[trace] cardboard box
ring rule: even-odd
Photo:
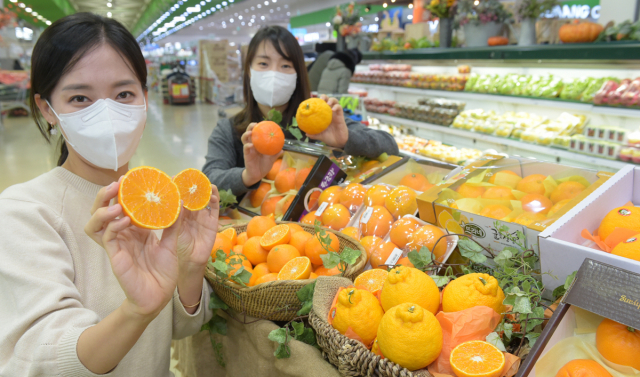
[[[544,377],[555,376],[561,366],[574,359],[594,359],[611,372],[619,370],[619,367],[605,360],[596,349],[593,328],[598,326],[601,316],[636,329],[640,329],[640,317],[637,313],[640,300],[640,275],[632,272],[587,258],[582,264],[574,282],[539,337],[518,371],[516,377],[535,376]],[[572,341],[585,345],[585,349],[591,351],[589,355],[583,355],[580,347],[567,348]]]
[[[584,245],[590,243],[581,236],[582,229],[586,229],[593,233],[599,226],[601,221],[608,212],[629,202],[633,202],[636,206],[640,205],[640,167],[627,165],[597,189],[587,198],[574,207],[561,218],[546,229],[540,235],[540,254],[542,271],[554,275],[558,280],[547,274],[543,276],[543,283],[547,286],[552,288],[559,285],[574,271],[578,270],[583,261],[588,258],[629,270],[640,274],[640,262],[610,254],[600,250]]]
[[[524,243],[526,247],[538,252],[538,235],[557,219],[562,216],[610,178],[612,174],[539,161],[534,159],[514,158],[507,158],[500,156],[486,155],[470,164],[447,179],[445,183],[433,188],[418,196],[419,217],[426,221],[446,229],[453,234],[463,232],[472,236],[482,245],[499,251],[508,246],[517,246],[517,236],[521,231],[524,236]],[[509,170],[522,177],[534,174],[541,174],[553,177],[556,182],[565,179],[579,179],[590,184],[587,188],[570,201],[551,219],[535,222],[527,226],[522,225],[512,222],[485,217],[478,214],[483,204],[478,204],[476,213],[461,209],[455,209],[448,206],[455,201],[445,197],[466,182],[477,180],[484,180],[490,173]],[[506,226],[508,230],[505,235],[498,232],[497,226]],[[515,214],[516,209],[511,202]]]

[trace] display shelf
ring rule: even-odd
[[[355,88],[383,90],[399,93],[437,97],[468,101],[470,100],[487,101],[496,101],[507,103],[523,105],[540,106],[558,108],[566,110],[595,113],[605,115],[625,117],[640,118],[640,109],[623,108],[603,106],[597,106],[592,104],[558,99],[545,99],[526,97],[512,96],[497,94],[489,94],[472,92],[456,91],[449,91],[426,89],[359,83],[354,83],[351,85]]]
[[[393,52],[388,51],[380,52],[371,51],[363,53],[363,60],[486,60],[596,60],[600,61],[607,60],[640,60],[640,42],[615,42],[610,43],[563,44],[551,45],[517,46],[503,46],[468,48],[432,48],[408,50]]]
[[[558,162],[567,161],[572,165],[586,166],[592,168],[616,171],[628,164],[617,160],[611,160],[550,147],[528,143],[517,140],[511,139],[438,125],[402,118],[392,116],[385,114],[369,113],[370,117],[379,119],[380,121],[397,125],[403,125],[429,131],[436,134],[440,134],[452,136],[453,145],[458,146],[472,147],[482,149],[479,143],[485,146],[488,144],[492,145],[500,152],[504,152],[512,155],[530,152],[537,155],[536,157],[544,157],[555,160]],[[445,137],[440,140],[446,142]]]

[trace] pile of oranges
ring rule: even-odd
[[[259,187],[249,194],[249,198],[252,208],[260,208],[261,216],[275,215],[277,203],[284,199],[285,195],[293,193],[301,188],[311,171],[311,167],[298,169],[290,167],[281,170],[283,160],[278,158],[274,163],[268,174],[266,176],[264,181],[260,183]],[[283,204],[282,209],[282,214],[286,213],[292,202],[295,196],[291,194]]]
[[[605,242],[611,247],[611,254],[616,255],[638,261],[640,261],[640,208],[630,205],[614,208],[602,220],[598,230],[598,235],[601,240]]]
[[[318,276],[329,276],[341,274],[337,267],[330,269],[324,267],[320,256],[329,252],[321,244],[319,234],[313,235],[303,229],[300,225],[293,223],[277,225],[272,217],[256,216],[251,219],[247,225],[246,232],[238,234],[234,228],[229,228],[217,234],[216,240],[211,255],[215,261],[217,250],[222,250],[227,256],[225,263],[238,266],[230,274],[231,276],[240,265],[252,274],[250,281],[248,285],[252,286],[275,280],[293,280],[314,279]],[[326,232],[332,241],[328,247],[329,251],[339,252],[340,247],[338,237],[330,232]],[[232,250],[234,255],[230,256]],[[234,263],[229,263],[235,259]]]

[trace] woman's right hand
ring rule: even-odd
[[[282,152],[272,156],[262,154],[257,151],[252,143],[251,138],[253,128],[255,127],[257,123],[250,123],[250,124],[244,134],[242,135],[241,140],[244,146],[243,149],[245,168],[242,174],[243,182],[247,188],[257,183],[268,174],[274,163],[278,159],[282,157]]]
[[[125,215],[120,204],[109,205],[112,199],[117,197],[121,180],[99,190],[91,211],[92,215],[84,230],[92,239],[106,250],[111,264],[112,270],[127,298],[125,305],[129,313],[146,319],[156,317],[172,298],[178,280],[178,267],[177,244],[178,236],[183,217],[183,210],[175,223],[163,231],[162,237],[159,241],[154,232],[133,225],[130,218]]]

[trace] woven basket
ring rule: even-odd
[[[253,287],[244,287],[229,281],[221,282],[212,270],[207,266],[205,276],[218,296],[229,306],[238,312],[252,317],[266,319],[274,321],[289,321],[295,318],[297,312],[302,307],[296,293],[304,286],[312,282],[312,280],[288,280],[263,283]],[[347,267],[344,276],[352,281],[361,273],[367,261],[366,252],[361,244],[352,238],[341,233],[329,229],[323,228],[326,232],[331,232],[337,236],[340,244],[339,253],[346,247],[361,250],[361,255],[354,264]],[[311,225],[297,223],[306,231],[313,235],[315,234],[315,228]],[[238,234],[246,231],[246,224],[232,226]],[[286,224],[290,222],[276,222],[280,224]]]
[[[379,356],[368,350],[362,343],[342,335],[328,323],[327,318],[334,297],[341,287],[354,286],[348,279],[335,277],[319,277],[315,288],[313,304],[313,308],[310,314],[309,321],[316,332],[316,340],[322,351],[324,357],[332,364],[337,367],[341,375],[346,376],[415,377],[433,377],[426,369],[411,372],[401,366]]]

